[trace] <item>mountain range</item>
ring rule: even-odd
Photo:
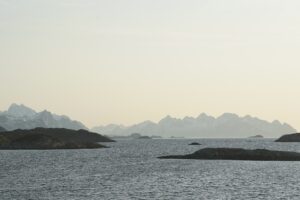
[[[34,110],[22,104],[20,105],[13,103],[8,109],[7,111],[0,112],[0,126],[9,131],[17,129],[32,129],[37,127],[48,128],[63,128],[77,130],[82,129],[86,129],[88,128],[79,121],[71,120],[68,116],[62,115],[57,115],[45,110],[41,112],[37,112]]]
[[[164,137],[187,137],[220,138],[242,138],[257,135],[262,135],[265,137],[278,137],[285,134],[296,133],[298,131],[286,123],[282,123],[277,120],[270,122],[249,115],[242,117],[232,113],[225,113],[218,117],[213,117],[203,113],[196,117],[187,117],[180,119],[167,116],[156,123],[148,120],[131,126],[127,126],[112,124],[105,126],[98,126],[91,129],[93,131],[104,135],[115,136],[125,136],[137,133],[144,135],[156,135]],[[20,105],[14,103],[6,111],[0,112],[0,132],[3,129],[9,131],[17,129],[32,129],[37,127],[48,128],[63,128],[76,130],[83,129],[89,130],[88,128],[80,122],[71,119],[67,116],[54,114],[46,110],[39,112],[22,104]]]
[[[111,124],[106,126],[100,126],[92,128],[92,131],[111,136],[120,136],[129,135],[133,133],[139,133],[143,135],[157,135],[165,137],[169,137],[173,136],[178,137],[193,137],[197,138],[201,137],[206,138],[242,138],[257,135],[262,135],[265,137],[274,138],[282,135],[296,132],[296,129],[286,123],[282,123],[277,120],[270,122],[248,115],[243,117],[231,113],[227,113],[215,118],[204,113],[195,118],[191,117],[186,117],[182,119],[179,119],[168,116],[162,119],[157,123],[150,121],[145,121],[141,123],[130,126],[127,126]]]

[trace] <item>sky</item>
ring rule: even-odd
[[[197,116],[203,112],[217,117],[225,112],[236,113],[243,116],[248,114],[271,121],[275,119],[289,123],[300,131],[300,77],[300,1],[296,0],[133,0],[17,0],[0,0],[0,110],[6,110],[11,103],[22,103],[39,111],[46,109],[58,114],[65,114],[74,119],[81,121],[89,127],[113,123],[129,125],[146,120],[157,121],[167,115],[180,118],[187,116]]]

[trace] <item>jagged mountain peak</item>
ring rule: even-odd
[[[46,110],[44,110],[39,113],[37,114],[44,116],[52,116],[52,113]]]
[[[54,121],[55,121],[55,119],[51,112],[50,112],[46,110],[45,110],[41,112],[36,115],[35,118],[38,118],[49,121],[49,120]]]
[[[149,120],[145,120],[147,121],[144,121],[138,124],[143,125],[150,125],[155,124],[155,123]]]
[[[165,116],[162,120],[166,120],[175,119],[169,115]]]
[[[32,116],[36,114],[36,111],[28,107],[23,104],[17,105],[19,104],[14,103],[13,104],[12,103],[6,112],[8,114],[13,116],[22,117],[26,116],[28,117]]]
[[[205,118],[209,116],[205,113],[200,113],[202,114],[198,115],[197,119],[198,117],[198,119],[203,118]]]
[[[161,124],[172,123],[177,121],[181,121],[181,119],[176,118],[172,117],[169,115],[168,115],[162,119],[157,123]]]
[[[282,125],[280,121],[279,120],[275,120],[271,122],[273,123],[271,124],[278,125],[280,125],[278,126]]]
[[[13,102],[7,111],[0,113],[1,117],[0,118],[0,125],[7,130],[24,129],[32,129],[37,127],[52,128],[64,128],[77,130],[82,129],[88,129],[81,122],[72,120],[68,117],[63,115],[63,116],[58,115],[54,114],[47,110],[43,110],[42,112],[38,112],[22,104],[19,105]]]
[[[196,119],[190,116],[187,116],[182,119],[184,120],[193,120]]]
[[[227,113],[224,113],[220,116],[216,119],[236,119],[240,118],[237,114],[233,113],[225,112]]]

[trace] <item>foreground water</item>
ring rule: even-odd
[[[189,140],[185,139],[177,140],[157,139],[159,140],[120,140],[115,143],[107,143],[112,148],[104,149],[82,150],[12,151],[0,151],[0,200],[7,200],[51,199],[60,200],[76,199],[80,200],[87,199],[91,200],[98,199],[206,199],[300,199],[300,162],[250,161],[194,160],[162,160],[155,158],[163,155],[192,153],[200,148],[209,147],[225,147],[264,148],[277,150],[300,151],[300,143],[275,143],[271,140],[263,139],[197,139]],[[192,146],[188,145],[191,141],[200,142],[203,146]]]

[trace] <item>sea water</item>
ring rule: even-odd
[[[71,200],[128,199],[236,199],[300,199],[300,162],[276,161],[242,161],[220,160],[167,160],[157,159],[158,156],[177,154],[187,154],[206,147],[238,147],[250,149],[263,148],[275,150],[300,151],[300,143],[277,143],[270,139],[144,139],[136,140],[119,140],[114,143],[104,143],[111,148],[83,150],[4,150],[0,151],[0,200],[33,200],[38,199]],[[192,142],[198,142],[203,145],[197,146],[187,145]]]

